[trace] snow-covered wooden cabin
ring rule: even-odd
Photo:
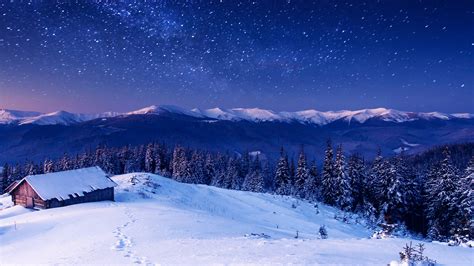
[[[80,169],[46,174],[28,176],[19,181],[8,190],[15,205],[21,205],[30,208],[40,208],[44,209],[64,206],[81,203],[108,200],[114,200],[114,188],[117,184],[111,180],[103,170],[98,167]]]

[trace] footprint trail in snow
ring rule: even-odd
[[[117,227],[113,232],[116,239],[116,243],[111,248],[119,252],[125,252],[124,257],[131,259],[133,264],[137,264],[154,265],[154,263],[151,263],[146,257],[137,255],[132,249],[133,247],[133,240],[123,232],[124,229],[134,224],[136,220],[129,208],[125,208],[125,213],[128,221],[122,225]]]

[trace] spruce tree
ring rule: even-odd
[[[35,175],[40,173],[40,172],[37,167],[33,162],[28,162],[25,166],[25,174],[29,176],[30,175]]]
[[[200,151],[196,150],[192,153],[191,160],[190,162],[191,166],[192,183],[200,184],[204,184],[205,176],[205,163],[203,155]]]
[[[225,181],[227,173],[226,172],[226,168],[228,160],[223,154],[219,153],[216,156],[214,174],[212,182],[212,185],[218,187],[224,187],[225,185]]]
[[[289,170],[288,159],[284,152],[283,147],[282,149],[281,147],[280,156],[276,169],[275,178],[275,189],[277,194],[283,195],[287,195],[290,193],[287,191],[289,180]]]
[[[391,169],[391,165],[389,161],[384,159],[381,155],[380,149],[377,155],[372,164],[371,168],[369,172],[369,177],[367,189],[368,198],[371,203],[377,211],[377,214],[382,214],[384,206],[387,200],[387,192],[389,184],[389,170]]]
[[[53,161],[49,159],[47,159],[44,161],[43,168],[43,172],[46,173],[51,173],[55,171],[55,169]]]
[[[363,209],[366,204],[367,198],[366,187],[367,189],[367,177],[365,171],[364,162],[362,158],[357,154],[353,154],[350,158],[348,164],[348,168],[347,170],[350,182],[352,198],[353,199],[352,206],[352,210],[360,213]]]
[[[332,205],[336,205],[336,197],[334,193],[337,185],[335,180],[333,150],[331,140],[327,140],[327,147],[325,152],[325,156],[323,168],[322,179],[322,193],[323,199],[326,204]]]
[[[317,169],[317,166],[315,161],[314,160],[311,164],[309,171],[309,177],[305,185],[305,194],[307,199],[314,200],[321,200],[321,179]]]
[[[383,207],[383,213],[387,223],[397,223],[401,221],[403,216],[406,211],[406,206],[405,193],[407,181],[405,179],[402,159],[401,155],[393,160],[395,161],[389,163],[389,166],[387,174],[387,186],[384,198],[385,200]]]
[[[203,184],[210,185],[215,175],[215,165],[214,160],[211,153],[209,153],[206,155],[205,168],[204,175]]]
[[[10,185],[9,178],[10,167],[8,164],[4,164],[4,165],[1,172],[0,173],[0,181],[1,179],[0,187],[2,195],[4,193],[6,188]]]
[[[257,192],[263,192],[264,186],[264,181],[262,173],[262,169],[258,155],[257,155],[252,163],[251,168],[244,182],[243,189],[248,191]]]
[[[464,172],[464,176],[468,176],[472,174],[474,174],[474,156],[472,156]]]
[[[154,173],[156,166],[154,150],[154,144],[151,143],[147,145],[146,149],[144,163],[145,161],[145,172],[152,173]]]
[[[153,169],[153,173],[160,175],[165,176],[164,174],[166,171],[164,165],[165,164],[163,155],[162,154],[160,149],[156,149],[158,150],[155,150],[154,155],[155,168]]]
[[[459,179],[459,183],[457,186],[456,194],[457,196],[457,212],[456,219],[454,222],[454,231],[463,241],[472,240],[474,239],[474,157],[472,157],[468,165],[463,174],[463,177]]]
[[[440,164],[437,173],[431,175],[433,178],[429,181],[428,188],[427,217],[429,221],[429,236],[434,239],[443,240],[447,239],[453,234],[452,229],[454,229],[452,223],[457,214],[456,187],[459,183],[456,173],[457,172],[452,163],[449,149],[446,147],[443,152],[444,157]]]
[[[102,155],[102,164],[101,166],[103,170],[107,173],[112,174],[116,174],[120,171],[118,169],[119,167],[118,166],[116,154],[111,151],[110,149],[105,149]]]
[[[271,160],[265,159],[266,160],[262,160],[262,178],[263,176],[264,183],[263,187],[268,191],[275,191],[274,184],[274,178],[275,166],[274,168],[270,161]]]
[[[62,172],[63,171],[72,170],[73,168],[69,155],[65,153],[61,159],[60,158],[59,167]]]
[[[251,161],[250,156],[248,151],[245,151],[242,155],[242,156],[239,168],[239,174],[242,180],[243,180],[248,173],[250,169],[251,165]]]
[[[349,210],[352,206],[352,197],[351,192],[350,181],[347,173],[345,159],[342,148],[340,144],[337,150],[334,172],[335,185],[336,184],[334,193],[336,206],[337,206],[344,210]]]
[[[174,180],[181,182],[186,178],[188,163],[187,164],[186,152],[184,148],[178,145],[177,145],[174,150],[173,154],[172,165],[172,176]]]
[[[227,173],[224,184],[224,188],[231,189],[239,190],[241,188],[243,181],[241,178],[239,171],[239,162],[237,158],[233,157],[232,157],[230,158],[229,159],[227,169]]]
[[[295,181],[294,185],[295,191],[296,196],[303,198],[305,197],[305,189],[306,183],[309,178],[309,171],[307,166],[306,159],[303,149],[302,149],[299,156],[297,168],[295,176]]]

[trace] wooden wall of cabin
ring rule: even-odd
[[[69,199],[62,200],[54,199],[53,199],[46,201],[46,208],[52,208],[65,206],[82,203],[109,200],[113,201],[114,199],[114,188],[107,188],[105,189],[101,189],[86,193],[85,192],[83,196],[72,196],[71,194]]]
[[[52,199],[44,201],[39,196],[32,188],[27,182],[23,182],[11,192],[12,199],[16,205],[27,207],[27,197],[31,197],[34,203],[32,207],[41,208],[51,208],[64,206],[81,203],[90,202],[109,200],[114,201],[114,188],[109,188],[97,190],[90,192],[86,193],[82,196],[73,195],[69,195],[69,198],[64,200]]]
[[[27,205],[27,199],[28,197],[32,198],[33,202],[33,206],[31,207],[45,208],[45,203],[40,197],[27,182],[24,181],[14,189],[11,193],[14,204],[19,205],[26,207],[30,207],[28,206]]]

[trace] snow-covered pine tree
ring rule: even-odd
[[[181,182],[186,178],[187,164],[186,152],[184,148],[182,146],[178,145],[177,145],[174,150],[173,154],[172,165],[172,178],[177,181]]]
[[[422,181],[421,176],[417,174],[413,166],[409,161],[408,157],[407,157],[403,151],[399,156],[396,161],[396,166],[397,170],[402,178],[403,182],[403,198],[405,202],[404,204],[403,211],[400,218],[407,226],[422,226],[422,221],[421,223],[424,208],[423,203],[423,192]]]
[[[73,168],[70,157],[65,153],[61,159],[60,159],[59,163],[58,168],[62,171],[72,170]]]
[[[74,169],[78,169],[83,168],[79,166],[80,160],[80,154],[76,154],[73,158],[72,160],[73,168]],[[41,170],[42,172],[43,168],[41,164],[40,170]]]
[[[459,184],[457,172],[452,163],[449,149],[446,147],[443,152],[444,157],[440,164],[439,168],[437,168],[438,172],[430,175],[432,178],[429,182],[427,189],[428,202],[427,203],[427,217],[429,221],[429,236],[434,239],[441,240],[445,240],[453,234],[453,225],[452,223],[455,218],[457,211],[456,186]]]
[[[238,159],[234,157],[230,157],[228,162],[227,169],[226,178],[225,178],[223,187],[229,189],[234,189],[239,190],[243,182],[241,181],[239,171],[239,166]]]
[[[261,161],[262,169],[262,177],[264,181],[264,183],[263,187],[267,189],[269,191],[274,191],[274,174],[273,176],[274,168],[273,170],[269,160],[267,159]]]
[[[457,211],[456,220],[454,224],[455,229],[454,230],[460,240],[465,241],[474,239],[474,157],[472,157],[468,165],[463,174],[463,177],[459,179],[459,183],[457,186],[456,195],[457,193]]]
[[[193,169],[194,170],[192,162],[185,157],[185,159],[183,169],[184,169],[184,173],[180,181],[180,182],[187,183],[197,183],[197,181],[194,175]]]
[[[349,158],[348,166],[347,170],[351,186],[351,192],[353,201],[352,204],[352,210],[362,214],[363,209],[366,204],[367,199],[366,186],[367,178],[365,170],[364,161],[358,154],[354,154]]]
[[[378,223],[379,222],[377,218],[377,211],[374,207],[369,201],[365,201],[363,206],[359,212],[364,217],[365,217],[368,223],[369,227],[375,227]]]
[[[149,143],[146,147],[145,157],[144,161],[145,165],[145,172],[152,173],[155,171],[156,165],[154,150],[155,150],[154,145],[153,143]]]
[[[464,176],[468,176],[472,174],[474,174],[474,156],[472,156],[468,163],[468,164],[464,172]]]
[[[369,196],[369,200],[376,209],[378,214],[382,214],[384,206],[387,200],[386,197],[389,184],[389,171],[391,168],[390,160],[386,160],[381,156],[380,149],[376,158],[375,158],[369,173],[369,180],[367,188],[367,192]]]
[[[215,175],[215,165],[214,160],[211,153],[207,153],[206,158],[205,164],[204,175],[203,184],[205,184],[210,185]]]
[[[216,156],[215,163],[215,167],[214,169],[215,173],[211,184],[214,186],[219,187],[224,187],[226,175],[226,168],[228,160],[224,154],[218,153]]]
[[[23,170],[23,168],[20,164],[16,164],[15,166],[11,168],[9,172],[8,182],[10,185],[13,181],[22,179],[22,178],[26,176],[26,175]]]
[[[205,163],[203,155],[200,151],[196,150],[192,154],[190,163],[191,165],[192,179],[192,183],[200,184],[204,184],[205,174]]]
[[[129,173],[133,172],[133,153],[130,147],[126,146],[122,148],[119,155],[120,165],[123,169],[122,172],[125,173]],[[91,163],[92,165],[92,160]]]
[[[344,210],[349,210],[352,206],[352,197],[350,183],[346,168],[345,156],[343,155],[342,145],[339,145],[337,150],[336,157],[334,172],[335,184],[336,184],[335,189],[335,198],[336,206]]]
[[[253,161],[248,175],[247,175],[243,185],[243,190],[245,190],[255,192],[263,192],[264,186],[264,180],[262,174],[262,168],[260,162],[258,154]]]
[[[294,189],[296,197],[304,198],[306,193],[305,192],[305,187],[306,183],[309,178],[309,172],[306,161],[306,157],[304,153],[304,150],[302,149],[299,156],[295,177]]]
[[[144,162],[143,158],[140,156],[145,153],[143,152],[142,151],[142,146],[140,146],[129,150],[130,153],[127,161],[126,162],[127,164],[125,168],[126,168],[127,173],[143,171],[142,162]]]
[[[102,164],[102,168],[106,173],[113,174],[119,174],[120,172],[117,157],[116,153],[112,152],[112,150],[110,149],[106,149],[103,154]]]
[[[87,151],[85,152],[79,156],[79,159],[78,164],[77,162],[79,168],[84,168],[93,166],[93,158],[92,153],[91,151]],[[121,172],[122,174],[123,172],[123,168]]]
[[[334,163],[332,143],[330,139],[327,142],[327,147],[325,153],[325,157],[323,166],[322,181],[322,193],[323,199],[325,203],[331,205],[335,205],[336,201],[335,190],[337,185],[336,182],[334,170]]]
[[[170,160],[166,146],[164,144],[158,145],[159,144],[155,145],[154,154],[155,166],[154,173],[163,176],[167,177],[171,177],[170,162]]]
[[[9,180],[10,182],[9,177],[10,167],[8,164],[4,164],[3,167],[2,171],[0,173],[0,184],[1,194],[3,194],[6,188],[10,185]]]
[[[104,154],[106,147],[102,145],[100,145],[96,147],[96,148],[93,160],[93,166],[96,166],[103,167],[104,158]],[[60,161],[58,165],[58,166],[61,170],[65,170],[63,167],[63,165]]]
[[[385,218],[387,223],[399,223],[403,221],[403,217],[406,213],[408,211],[407,207],[406,196],[407,190],[409,192],[407,175],[408,175],[403,155],[398,155],[389,165],[387,175],[388,185],[386,191],[383,212]]]
[[[305,190],[306,198],[312,200],[321,200],[321,181],[317,168],[316,162],[314,161],[313,160],[309,169],[309,176],[307,181],[305,185]]]
[[[51,173],[55,171],[55,169],[53,161],[50,159],[46,159],[43,164],[43,172],[46,173]]]
[[[153,171],[153,173],[160,175],[165,176],[166,169],[165,168],[165,164],[164,157],[161,150],[161,147],[155,147],[154,156],[155,167]]]
[[[239,171],[242,181],[248,173],[250,169],[251,163],[250,155],[248,151],[245,151],[242,155],[240,162]]]
[[[135,159],[136,157],[136,162],[138,170],[137,171],[141,172],[145,170],[145,162],[146,146],[144,145],[140,145],[136,150],[136,154]]]
[[[35,175],[40,173],[40,172],[37,166],[32,162],[28,162],[27,164],[26,162],[25,169],[25,174],[28,175]]]
[[[283,148],[281,148],[280,155],[276,169],[275,178],[275,189],[277,194],[283,195],[287,195],[290,193],[287,191],[289,180],[289,174],[290,176],[289,170],[288,159],[284,152]]]

